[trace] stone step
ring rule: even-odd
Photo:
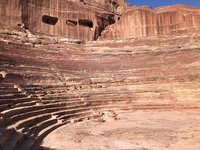
[[[24,66],[20,66],[16,65],[15,66],[11,66],[7,67],[9,66],[4,66],[4,67],[6,70],[13,69],[20,71],[27,70],[27,69],[32,71],[35,72],[41,72],[41,71],[49,73],[47,72],[51,72],[51,69],[45,67],[35,66],[29,66],[24,64]]]
[[[0,112],[5,110],[11,106],[8,104],[0,104]]]
[[[113,99],[115,100],[107,99],[109,100],[105,99],[101,100],[102,99],[99,99],[95,100],[88,100],[87,102],[91,104],[91,105],[94,104],[98,105],[99,104],[111,104],[123,102],[128,102],[131,100],[117,99]]]
[[[80,103],[85,102],[80,99],[69,100],[65,99],[56,99],[54,100],[41,100],[41,103],[46,104],[58,103],[65,102],[65,103],[71,105],[69,104]]]
[[[14,94],[10,94],[0,95],[0,100],[5,99],[19,98],[27,97],[26,96],[26,95],[22,93],[18,93]]]
[[[104,93],[100,92],[102,93],[96,93],[85,95],[87,94],[76,96],[75,96],[72,94],[65,93],[55,94],[48,94],[43,97],[42,96],[42,100],[46,100],[61,99],[67,99],[82,98],[92,98],[96,97],[94,98],[100,97],[98,98],[107,97],[121,97],[123,98],[124,96],[128,96],[131,94],[129,93],[120,93],[118,92],[114,93],[116,92],[108,93]]]
[[[35,92],[40,91],[44,91],[43,86],[39,85],[37,86],[22,86],[24,90],[29,91],[34,91],[32,92],[37,91]]]
[[[3,111],[2,113],[1,111],[1,116],[4,118],[9,118],[15,115],[15,114],[19,114],[28,112],[42,109],[49,108],[54,108],[63,106],[67,106],[66,103],[58,103],[56,104],[40,105],[31,106],[27,107],[19,107]]]
[[[43,95],[44,96],[48,93],[41,91],[27,91],[27,93],[32,94],[36,96],[40,96]]]
[[[70,98],[69,96],[63,96],[65,95],[59,96],[55,96],[55,97],[48,95],[45,96],[40,99],[43,100],[54,100],[65,99],[66,100]]]
[[[29,136],[33,136],[36,137],[38,133],[49,126],[50,126],[57,123],[59,121],[57,119],[52,117],[53,118],[51,118],[48,120],[46,120],[42,122],[37,124],[37,125],[30,128],[26,131],[25,130],[26,133],[25,134]]]
[[[99,93],[101,94],[97,93],[92,95],[91,94],[87,95],[80,95],[82,94],[78,95],[70,94],[66,93],[68,94],[64,93],[66,94],[60,93],[62,94],[52,95],[48,94],[43,97],[42,96],[42,100],[46,100],[61,99],[66,99],[71,100],[75,99],[88,98],[96,98],[100,97],[98,98],[106,97],[110,97],[114,96],[118,97],[123,97],[124,95],[123,93],[123,96],[120,95],[122,94],[118,93],[106,94],[104,96],[104,93]]]
[[[73,102],[64,102],[66,105],[66,107],[71,108],[69,107],[79,106],[77,105],[84,106],[88,104],[83,101],[73,101],[75,102],[71,101]],[[49,100],[48,104],[47,102],[43,103],[43,101],[40,103],[46,104],[44,105],[49,104],[51,104],[62,103],[60,102],[64,103],[61,101],[56,101],[50,102]]]
[[[80,118],[89,118],[87,117],[92,116],[92,111],[90,109],[86,110],[88,109],[82,111],[78,111],[77,113],[72,113],[64,115],[61,116],[56,119],[61,120],[64,122],[66,121],[70,121],[70,123],[73,119],[75,122],[80,121]]]
[[[53,97],[47,96],[49,97],[43,97],[41,100],[45,102],[50,102],[51,100],[53,101],[57,100],[55,101],[70,101],[68,102],[75,101],[80,100],[80,101],[84,100],[88,101],[91,100],[95,101],[93,100],[102,100],[100,99],[104,100],[108,100],[109,101],[111,99],[124,99],[124,96],[114,95],[109,96],[105,95],[96,95],[98,96],[88,97],[83,97],[85,96],[81,97],[80,96],[78,97],[74,97],[72,98],[68,96],[69,97],[59,96]]]
[[[35,101],[27,101],[29,102],[18,103],[13,106],[13,107],[17,108],[15,107],[25,107],[34,106],[39,102]]]
[[[36,133],[37,130],[41,131],[43,128],[46,132],[46,126],[48,128],[48,126],[52,124],[52,125],[56,123],[57,123],[57,119],[51,119],[53,120],[49,120],[39,123],[38,125],[36,120],[35,122],[34,120],[34,122],[36,125],[37,126],[33,126],[31,129],[29,125],[29,129],[26,129],[26,133],[28,130],[30,134],[30,130],[32,133]],[[81,119],[80,118],[85,118],[86,112],[84,113],[80,113],[72,114],[69,116],[68,117],[72,116],[70,117],[72,118],[73,116],[73,119],[77,118],[76,119],[77,121]],[[89,114],[92,112],[87,112],[87,114]],[[21,130],[24,132],[25,132],[25,130]],[[79,118],[78,120],[77,117],[79,117]],[[50,130],[47,130],[47,132],[48,131]],[[43,134],[43,131],[42,132]]]
[[[14,89],[8,88],[4,88],[6,89],[0,89],[0,95],[6,95],[11,94],[15,94],[22,93],[17,90],[18,89],[12,88]]]
[[[53,125],[49,126],[41,131],[42,132],[39,132],[36,139],[34,138],[33,140],[33,138],[24,142],[19,146],[17,150],[41,150],[41,147],[40,146],[43,139],[50,133],[54,130],[60,127],[65,124],[67,123],[58,122],[55,124],[51,124]]]
[[[1,86],[0,85],[0,90],[9,89],[15,89],[13,86],[13,84],[3,83],[5,82],[0,82]]]
[[[77,104],[86,103],[105,103],[103,102],[109,103],[123,101],[130,101],[130,100],[118,99],[117,98],[113,100],[105,98],[103,99],[97,99],[99,98],[95,99],[80,99],[82,98],[79,99],[65,100],[66,99],[60,100],[61,99],[57,100],[42,100],[41,102],[45,104],[57,103],[60,102],[58,103],[63,102],[67,102],[65,103],[69,105],[74,104],[75,104],[79,103]]]
[[[45,114],[47,114],[59,111],[64,110],[67,108],[65,107],[60,107],[56,108],[42,109],[39,110],[28,112],[20,114],[16,114],[8,119],[7,118],[4,122],[3,120],[2,126],[8,126],[14,124],[19,121],[22,120],[35,116]]]
[[[53,113],[52,114],[52,115],[57,116],[58,116],[57,119],[63,119],[64,116],[67,116],[71,114],[82,112],[82,113],[86,111],[86,112],[94,110],[109,109],[111,109],[118,108],[118,104],[112,104],[107,105],[99,105],[101,106],[97,105],[89,106],[77,108],[75,109],[69,109],[63,110]],[[121,107],[120,105],[119,103],[119,107]]]
[[[34,70],[31,68],[30,70],[28,66],[25,70],[19,68],[18,69],[16,65],[15,67],[10,68],[12,67],[6,68],[6,71],[7,72],[9,72],[6,77],[10,79],[9,80],[13,81],[20,78],[24,78],[22,77],[27,74],[31,74],[31,78],[32,77],[40,78],[42,73],[42,76],[44,79],[50,77],[50,79],[54,79],[53,78],[54,75],[52,73],[40,70]],[[5,68],[2,68],[0,65],[0,70],[3,69],[5,69]]]
[[[12,126],[15,126],[16,129],[19,130],[21,129],[22,133],[25,132],[30,128],[43,121],[46,120],[50,119],[52,116],[51,114],[45,114],[41,115],[35,116],[22,120],[21,120]]]
[[[92,110],[90,109],[96,106],[90,106],[92,105],[88,106],[90,105],[86,105],[83,107],[78,107],[74,109],[67,109],[63,111],[63,110],[56,112],[53,113],[53,115],[56,115],[58,119],[62,116],[66,114],[74,114],[80,112],[84,112],[90,110]]]
[[[23,98],[12,99],[4,100],[0,100],[0,104],[8,104],[13,106],[14,105],[20,105],[21,103],[25,103],[35,101],[37,100],[35,98],[25,97]]]
[[[155,109],[163,110],[167,109],[168,110],[183,109],[181,110],[186,109],[199,109],[200,107],[200,105],[195,104],[197,103],[191,104],[185,104],[178,103],[174,104],[150,104],[132,105],[132,106],[130,105],[131,108],[135,110],[157,110]]]
[[[62,121],[64,122],[68,121],[67,122],[69,121],[70,123],[74,123],[86,120],[92,119],[94,115],[91,114],[91,112],[86,112],[82,114],[80,113],[81,114],[76,113],[78,114],[74,116],[72,116],[67,119],[67,117],[68,116],[64,117]]]
[[[36,99],[31,97],[32,98],[28,97],[23,97],[21,98],[15,98],[9,99],[11,98],[6,99],[2,99],[0,100],[0,104],[14,104],[26,102],[31,101],[37,100]]]
[[[64,108],[66,109],[57,111],[50,113],[54,116],[60,116],[64,113],[63,112],[70,114],[72,114],[78,112],[78,111],[87,109],[89,107],[85,104],[81,104],[83,105],[78,105],[68,106]]]
[[[51,113],[58,112],[62,110],[72,110],[77,109],[82,107],[86,107],[86,105],[84,104],[80,104],[82,105],[77,105],[65,106],[49,108],[48,107],[44,108],[40,108],[40,109],[34,111],[30,111],[30,110],[23,113],[24,114],[18,113],[12,115],[14,116],[4,116],[4,118],[2,122],[0,123],[5,126],[6,125],[11,125],[18,121],[23,120],[21,119],[26,119],[28,117],[33,117],[35,115],[39,115]],[[5,118],[9,118],[9,120],[7,119]]]
[[[1,105],[6,105],[10,106],[6,108],[8,109],[17,108],[17,107],[32,106],[39,102],[36,101],[26,100],[25,99],[22,101],[19,100],[19,101],[14,100],[16,101],[11,100],[6,103],[5,102],[1,102],[6,104],[0,104]]]
[[[63,110],[56,112],[52,113],[52,115],[57,116],[57,117],[59,120],[62,116],[67,115],[74,114],[75,113],[87,111],[92,109],[94,107],[88,106],[84,106],[86,107],[81,107],[74,109],[69,109]]]
[[[28,118],[28,119],[21,120],[15,124],[14,125],[10,125],[12,126],[10,127],[15,126],[15,128],[19,130],[20,129],[22,129],[22,132],[26,132],[26,129],[28,129],[33,126],[35,125],[35,124],[48,119],[51,118],[53,113],[52,114],[50,113],[46,114],[42,114]],[[71,111],[72,113],[74,109],[75,110],[79,107],[81,106],[74,106],[72,107],[68,107],[68,109],[66,107],[67,111],[69,109],[71,109]],[[85,106],[84,104],[83,106]]]
[[[4,107],[5,108],[1,110],[0,108],[1,111],[0,112],[2,111],[2,112],[10,109],[14,109],[20,107],[27,107],[34,106],[39,102],[33,101],[26,101],[24,102],[19,103],[21,102],[19,102],[15,104],[16,103],[12,103],[4,104],[0,105],[0,107],[3,106],[1,107],[6,106],[8,106],[6,108]]]

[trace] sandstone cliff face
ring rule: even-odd
[[[136,7],[138,6],[128,6],[124,0],[49,0],[0,0],[0,27],[10,27],[14,29],[22,29],[22,27],[29,29],[32,33],[36,33],[54,36],[61,36],[73,40],[90,41],[98,39],[103,40],[128,39],[129,38],[145,37],[157,35],[162,35],[199,29],[200,25],[200,10],[189,6],[181,5],[167,6],[154,9],[146,6]]]
[[[126,6],[125,2],[122,0],[114,0],[110,1],[104,0],[24,0],[1,0],[0,7],[0,17],[2,18],[0,22],[0,26],[8,26],[13,28],[25,26],[25,28],[29,29],[31,32],[36,33],[55,36],[62,36],[70,39],[87,41],[90,40],[95,40],[100,34],[106,26],[110,24],[115,22],[116,15],[120,15]]]
[[[192,29],[196,29],[195,30],[200,28],[200,9],[197,9],[189,6],[181,5],[176,5],[172,6],[162,7],[156,9],[152,9],[146,6],[139,7],[135,7],[135,6],[130,8],[126,11],[118,22],[112,25],[107,27],[105,31],[104,30],[100,39],[110,39],[108,40],[117,39],[126,39],[131,38],[144,37],[156,35],[162,35],[169,34],[177,32],[184,32]]]
[[[15,27],[20,26],[22,22],[21,17],[21,6],[19,2],[19,0],[0,0],[0,27],[3,26]]]

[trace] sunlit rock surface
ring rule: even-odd
[[[134,38],[143,37],[163,35],[177,33],[185,32],[193,30],[200,30],[200,9],[194,8],[189,6],[181,5],[175,5],[173,6],[166,6],[153,9],[147,6],[139,6],[141,7],[135,6],[131,7],[124,13],[123,14],[120,20],[114,24],[107,27],[103,32],[101,37],[99,38],[102,40],[110,40]]]
[[[53,149],[57,150],[80,149],[109,149],[166,150],[199,150],[199,136],[200,84],[200,34],[197,27],[198,20],[192,17],[198,17],[199,10],[188,6],[181,5],[158,8],[153,10],[148,7],[124,6],[125,1],[109,1],[112,7],[103,1],[68,1],[55,4],[56,1],[19,1],[4,1],[0,3],[0,14],[6,16],[1,20],[0,35],[0,150],[30,150]],[[64,9],[65,4],[70,7],[65,9],[71,13],[73,9],[80,9],[81,15],[75,19],[85,19],[92,15],[100,10],[107,13],[103,18],[109,18],[110,12],[113,17],[106,21],[120,20],[115,24],[110,26],[101,34],[100,41],[90,41],[89,37],[96,34],[86,34],[85,28],[76,30],[63,30],[61,25],[53,27],[42,23],[43,19],[47,21],[50,16],[63,15],[58,11],[53,11],[58,6]],[[126,13],[138,12],[144,12],[151,19],[147,22],[153,22],[153,18],[166,13],[162,18],[170,18],[175,13],[175,17],[182,18],[178,10],[186,12],[184,14],[192,16],[182,28],[176,28],[176,32],[168,32],[169,26],[157,28],[155,33],[162,29],[163,34],[150,34],[154,29],[149,30],[149,35],[144,35],[143,24],[138,25],[139,31],[123,29],[116,33],[117,25],[126,19]],[[115,36],[105,36],[112,27],[114,33],[119,34],[120,39],[116,40]],[[55,35],[61,31],[69,32],[71,36]],[[20,17],[27,8],[29,17]],[[132,21],[144,21],[139,16]],[[26,2],[25,10],[20,6]],[[121,18],[117,17],[126,9]],[[126,25],[128,27],[133,22],[129,21]],[[83,39],[76,35],[78,31]],[[70,25],[77,22],[69,21]],[[91,10],[84,15],[85,10]],[[127,32],[125,37],[122,31]],[[11,8],[15,3],[17,7]],[[119,9],[114,9],[117,4]],[[48,10],[50,6],[55,8]],[[130,37],[127,31],[131,32]],[[22,19],[26,20],[22,24]],[[191,25],[192,30],[188,30]],[[187,30],[182,30],[185,26]],[[53,36],[48,36],[50,32]]]
[[[59,43],[54,43],[46,45],[39,43],[21,43],[21,36],[18,35],[8,36],[2,33],[0,45],[0,62],[1,76],[0,101],[1,119],[0,123],[1,127],[1,148],[6,150],[14,149],[25,150],[33,148],[37,149],[41,144],[42,140],[52,131],[59,127],[69,123],[75,123],[81,121],[93,119],[102,122],[112,120],[114,127],[116,119],[120,118],[121,110],[125,111],[138,110],[159,110],[172,111],[193,110],[197,112],[200,108],[200,73],[199,69],[200,65],[200,44],[200,35],[195,32],[194,33],[180,34],[156,37],[135,39],[121,42],[92,42],[82,45]],[[10,36],[10,40],[5,40]],[[106,113],[111,111],[115,111],[112,113]],[[191,122],[193,121],[191,116]]]
[[[8,26],[14,29],[19,29],[23,27],[30,30],[31,32],[36,33],[55,36],[61,36],[75,40],[82,40],[86,41],[91,40],[95,40],[101,33],[106,26],[115,22],[117,17],[120,16],[126,7],[126,3],[122,0],[106,1],[108,0],[0,0],[0,26]]]

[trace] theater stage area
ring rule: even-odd
[[[137,110],[139,111],[119,112],[115,112],[117,115],[117,120],[107,117],[102,120],[98,118],[93,120],[86,120],[82,122],[74,123],[70,123],[62,127],[57,129],[47,136],[42,145],[45,147],[55,150],[64,150],[68,149],[81,150],[124,150],[200,150],[200,125],[200,112],[193,110],[172,110],[174,111],[166,110]]]

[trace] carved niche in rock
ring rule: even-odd
[[[101,33],[105,27],[111,23],[115,23],[115,18],[122,13],[126,6],[125,0],[63,0],[0,0],[0,15],[1,19],[0,22],[0,26],[7,26],[12,28],[16,28],[22,25],[29,30],[34,33],[38,33],[48,35],[65,37],[70,39],[87,41],[91,40],[95,40]]]

